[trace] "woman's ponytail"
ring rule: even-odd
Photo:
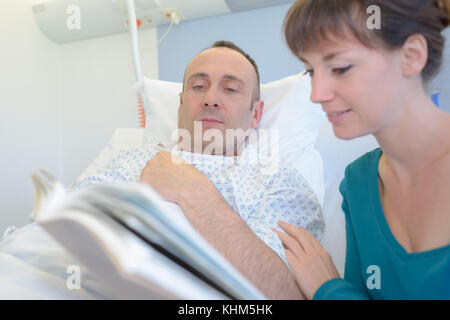
[[[443,25],[443,29],[444,29],[450,25],[450,0],[436,0],[438,8],[441,10],[442,14],[441,20]]]

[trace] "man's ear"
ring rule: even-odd
[[[260,121],[263,113],[264,101],[260,100],[258,100],[254,102],[252,106],[252,121],[251,126],[254,130],[255,129],[257,128]]]
[[[178,110],[178,114],[180,112],[182,104],[182,97],[183,93],[181,91],[179,94],[180,102]]]
[[[409,77],[413,77],[420,74],[426,65],[428,60],[428,47],[427,42],[424,36],[420,34],[413,34],[406,40],[401,49],[401,62],[402,72],[404,76]]]

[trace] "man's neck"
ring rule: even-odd
[[[187,152],[191,153],[211,155],[216,156],[231,157],[235,157],[240,155],[245,150],[246,144],[247,143],[244,143],[230,147],[217,150],[213,148],[209,149],[208,145],[196,148],[190,145],[186,146],[181,143],[178,143],[176,147],[179,151]],[[231,150],[228,152],[226,151]]]

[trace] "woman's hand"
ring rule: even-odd
[[[331,279],[340,277],[340,276],[330,256],[312,234],[305,229],[296,227],[283,221],[279,221],[279,225],[286,233],[281,232],[275,229],[271,229],[278,234],[285,248],[286,257],[297,283],[297,284],[307,298],[312,299],[315,293],[322,284]]]

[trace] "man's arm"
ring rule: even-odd
[[[231,209],[223,198],[216,190],[210,190],[199,191],[203,188],[194,192],[186,192],[181,196],[180,206],[191,223],[206,239],[210,243],[262,292],[270,299],[302,299],[303,297],[293,277],[285,264],[276,253],[254,234],[242,218]]]
[[[167,200],[177,203],[181,208],[190,222],[204,238],[227,259],[265,295],[270,299],[300,299],[304,298],[288,268],[278,255],[254,234],[244,221],[233,211],[208,178],[192,166],[185,164],[175,164],[172,160],[172,155],[167,152],[161,152],[148,162],[141,175],[141,182],[149,184]]]

